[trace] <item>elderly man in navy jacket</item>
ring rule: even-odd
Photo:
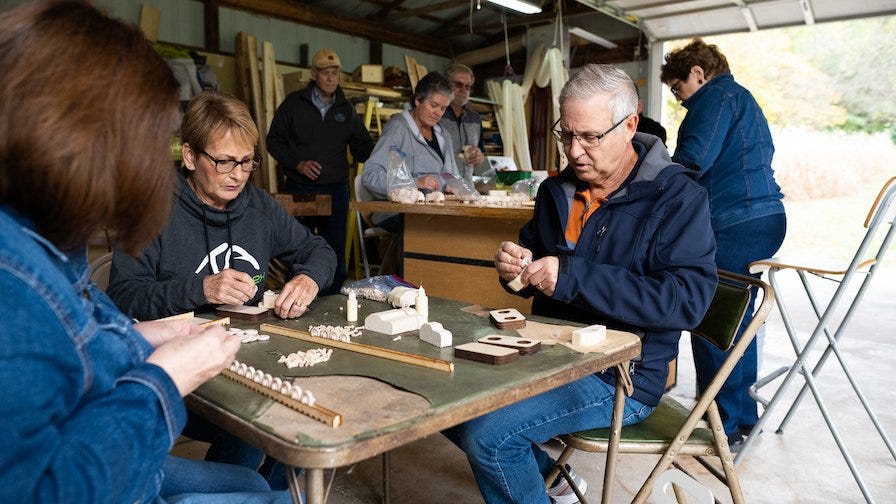
[[[662,395],[669,362],[676,357],[680,332],[698,326],[710,303],[717,281],[715,250],[706,191],[693,180],[693,172],[673,162],[658,137],[637,133],[637,98],[630,78],[620,69],[607,65],[586,65],[564,86],[560,98],[561,117],[553,129],[570,163],[559,175],[540,184],[533,219],[521,229],[519,243],[503,242],[494,260],[502,285],[519,276],[524,286],[517,294],[533,298],[532,313],[634,332],[642,338],[642,353],[630,370],[635,392],[625,400],[623,424],[638,423],[652,412]],[[562,477],[546,490],[543,479],[555,462],[537,445],[561,434],[610,425],[616,373],[605,371],[479,417],[445,433],[466,452],[485,502],[570,503],[579,501]],[[588,485],[573,470],[573,478],[584,492]]]
[[[302,223],[324,238],[337,254],[337,268],[333,282],[322,294],[338,293],[346,277],[345,251],[346,245],[346,227],[349,198],[349,165],[345,147],[350,149],[354,162],[363,162],[369,157],[374,144],[366,128],[339,86],[341,62],[338,55],[330,49],[322,49],[313,54],[311,71],[312,80],[306,88],[289,94],[276,112],[266,139],[268,152],[277,160],[282,190],[295,194],[330,194],[332,198],[332,210],[329,216],[302,218]]]

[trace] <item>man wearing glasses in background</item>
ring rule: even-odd
[[[475,81],[472,69],[465,65],[456,63],[449,66],[444,73],[454,89],[454,97],[439,123],[445,133],[451,137],[453,146],[458,150],[453,154],[458,156],[458,166],[472,167],[475,174],[479,175],[485,173],[490,168],[483,153],[484,149],[484,141],[481,115],[468,106],[472,87]],[[466,177],[466,171],[461,170]]]
[[[637,132],[637,97],[631,80],[622,70],[608,65],[586,65],[564,87],[559,97],[561,117],[553,129],[570,163],[559,175],[545,180],[539,189],[533,219],[521,229],[518,243],[504,241],[495,255],[496,270],[504,286],[519,275],[524,287],[514,294],[533,298],[532,313],[637,333],[642,339],[642,354],[628,370],[635,391],[625,401],[623,424],[641,422],[653,411],[663,394],[669,362],[677,356],[680,332],[695,327],[702,319],[716,288],[715,246],[706,191],[695,182],[691,171],[672,161],[658,137]],[[550,482],[546,493],[544,478],[555,462],[538,445],[558,435],[611,425],[616,372],[610,371],[587,376],[564,386],[508,406],[446,431],[445,435],[464,450],[485,501],[569,504],[579,501],[563,478]],[[583,492],[588,485],[572,470],[572,478]]]

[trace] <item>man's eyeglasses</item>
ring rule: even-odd
[[[631,115],[627,115],[622,119],[614,124],[607,130],[603,133],[597,134],[592,133],[576,134],[569,132],[556,129],[561,119],[557,120],[551,128],[554,135],[563,145],[567,146],[572,144],[573,139],[578,139],[580,145],[584,148],[595,148],[599,146],[600,140],[610,133],[626,120]]]
[[[257,168],[261,161],[261,157],[256,153],[253,158],[245,159],[242,161],[238,161],[231,159],[216,159],[204,150],[199,151],[206,156],[210,160],[214,163],[216,172],[223,174],[228,174],[238,167],[242,168],[242,171],[248,173],[253,171]]]
[[[468,91],[472,90],[472,84],[468,84],[458,81],[452,81],[453,86],[458,89],[462,89]]]

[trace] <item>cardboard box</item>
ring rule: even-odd
[[[284,96],[298,90],[304,89],[312,79],[310,69],[300,69],[299,71],[283,74],[284,90]]]
[[[358,82],[376,84],[384,84],[384,70],[382,65],[372,64],[361,64],[353,71],[353,81]]]

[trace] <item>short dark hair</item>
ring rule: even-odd
[[[693,66],[700,66],[703,70],[705,78],[708,80],[722,74],[731,72],[726,58],[715,44],[707,44],[700,38],[695,38],[688,45],[665,54],[665,61],[660,70],[660,80],[666,85],[674,79],[686,81]]]
[[[446,95],[453,98],[454,93],[453,88],[449,80],[441,73],[433,71],[428,73],[418,81],[416,88],[415,86],[411,106],[415,106],[416,102],[425,100],[435,93]]]
[[[38,232],[64,250],[83,246],[92,235],[106,227],[126,250],[134,253],[162,230],[170,210],[174,170],[170,152],[170,140],[176,125],[178,83],[168,67],[138,30],[105,15],[85,1],[56,0],[26,3],[0,13],[0,131],[0,203],[10,205],[33,222]],[[114,79],[103,79],[114,71]]]

